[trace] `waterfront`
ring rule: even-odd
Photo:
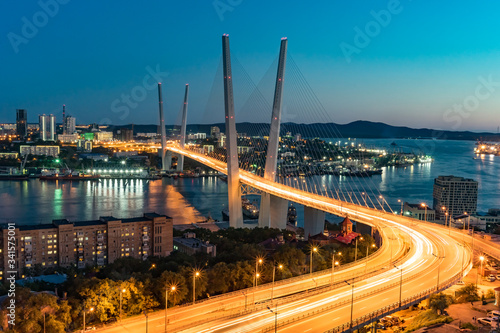
[[[222,220],[221,211],[227,204],[226,183],[215,177],[166,179],[152,181],[140,180],[104,180],[97,182],[43,182],[35,179],[28,182],[0,181],[0,222],[10,221],[29,224],[48,223],[53,219],[66,218],[73,221],[96,219],[100,216],[131,217],[152,211],[172,216],[176,224],[188,223],[203,220],[209,215],[215,219]],[[433,179],[439,175],[447,175],[451,174],[477,180],[479,185],[478,211],[485,211],[489,208],[500,207],[500,182],[498,178],[500,171],[500,157],[492,155],[482,155],[474,159],[474,141],[365,139],[360,139],[365,145],[389,149],[400,149],[406,152],[425,153],[433,156],[435,162],[405,167],[385,167],[382,175],[348,180],[331,175],[306,178],[307,183],[331,188],[338,184],[354,192],[360,192],[362,188],[368,192],[381,193],[394,210],[399,210],[398,199],[411,202],[425,202],[432,206],[432,191]],[[302,225],[302,207],[297,207],[299,225]],[[390,146],[394,140],[397,146]]]

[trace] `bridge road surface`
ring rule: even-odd
[[[404,226],[406,222],[409,226],[411,219],[397,216],[365,207],[339,201],[295,189],[274,182],[264,181],[259,177],[242,171],[242,179],[250,185],[260,189],[288,199],[297,202],[333,213],[338,215],[348,213],[356,219],[368,224],[375,225],[384,222],[400,221],[400,223],[394,223],[400,230],[407,229],[405,233],[415,234],[416,232]],[[223,163],[199,154],[194,154],[188,151],[176,149],[178,152],[195,159],[216,169],[224,173],[225,168]],[[430,271],[432,262],[429,263],[429,259],[425,259],[421,258],[421,264],[416,266],[421,268],[421,276]],[[432,255],[433,246],[429,240],[432,235],[428,236],[429,239],[420,240],[420,247],[423,243],[427,249],[427,256]],[[451,272],[460,273],[461,267],[455,265],[446,270],[443,274]],[[380,307],[386,302],[381,302]]]
[[[215,314],[227,313],[231,309],[241,310],[245,309],[245,302],[250,308],[253,298],[253,287],[234,293],[229,297],[223,297],[205,300],[189,306],[169,308],[167,314],[170,327],[169,331],[174,332],[176,326],[194,321],[205,320]],[[336,266],[334,273],[334,282],[338,282],[354,276],[362,276],[366,270],[369,274],[374,267],[389,269],[391,256],[395,260],[403,255],[406,247],[410,246],[409,256],[416,250],[410,245],[412,241],[397,237],[400,231],[388,228],[389,232],[383,234],[383,246],[376,252],[369,257],[368,266],[364,260],[359,260],[357,264],[350,266]],[[319,286],[331,283],[331,270],[325,270],[323,273],[312,278],[307,275],[290,282],[287,280],[277,281],[274,288],[274,295],[275,299],[298,292],[307,290]],[[145,325],[145,319],[142,315],[134,318],[124,319],[121,323],[99,330],[106,333],[140,332]],[[272,284],[268,283],[257,287],[255,294],[255,302],[261,302],[270,299],[271,295]],[[154,325],[164,327],[164,310],[160,310],[149,315],[149,329]]]

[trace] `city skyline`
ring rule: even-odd
[[[433,8],[414,2],[380,1],[368,4],[322,4],[290,6],[241,2],[230,3],[221,0],[194,6],[189,3],[138,5],[116,8],[111,4],[79,4],[50,1],[30,5],[4,4],[4,11],[11,13],[2,27],[2,46],[6,50],[3,86],[5,96],[0,107],[0,122],[14,122],[15,109],[27,109],[29,123],[34,123],[38,114],[55,114],[60,118],[62,104],[66,104],[68,113],[76,117],[79,123],[144,124],[157,123],[157,102],[155,88],[148,89],[159,81],[164,83],[166,124],[176,124],[186,82],[192,88],[188,123],[217,123],[222,113],[222,82],[216,74],[221,56],[219,40],[223,33],[230,33],[233,54],[268,101],[275,71],[274,66],[280,37],[288,37],[290,55],[324,107],[331,121],[343,124],[358,120],[380,121],[391,125],[449,130],[497,131],[496,108],[500,101],[496,69],[499,64],[494,41],[495,19],[488,20],[498,5],[471,8],[451,3],[435,4]],[[268,122],[271,110],[255,119],[239,111],[245,106],[249,93],[238,79],[242,76],[235,70],[236,122],[254,121]],[[287,120],[299,123],[321,121],[292,110]],[[287,114],[287,94],[294,83],[290,77],[284,89],[284,121]],[[138,98],[128,103],[122,96],[134,93]],[[461,26],[464,15],[474,24]],[[27,85],[35,88],[26,93]]]

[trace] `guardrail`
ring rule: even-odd
[[[274,306],[291,302],[304,297],[305,296],[312,296],[333,290],[344,285],[344,280],[358,282],[381,273],[385,269],[383,268],[391,269],[391,266],[387,267],[387,262],[371,269],[368,274],[357,274],[355,273],[342,277],[342,281],[338,281],[334,283],[328,283],[312,288],[287,296],[275,296],[274,300],[272,304]],[[270,298],[263,301],[260,301],[256,304],[244,309],[223,312],[224,308],[214,308],[214,312],[218,310],[219,314],[212,314],[210,317],[211,320],[222,319],[230,319],[245,315],[258,311],[266,309],[271,302]],[[170,324],[171,327],[177,330],[184,330],[208,322],[205,318],[204,320],[192,321],[187,324],[182,325]],[[406,260],[406,256],[410,253],[405,251],[403,256],[391,262],[392,264],[396,264]],[[322,274],[315,274],[317,275],[330,274],[330,269],[318,272]],[[358,262],[344,265],[349,267],[357,264],[363,260],[359,260]],[[175,314],[169,315],[170,321],[175,319]],[[283,280],[285,285],[290,282],[291,279]],[[239,295],[242,291],[233,292]],[[251,290],[253,292],[252,288],[247,288],[247,290]],[[378,251],[370,256],[373,257]],[[302,275],[298,277],[305,279]],[[267,283],[267,288],[270,286]],[[305,278],[312,278],[309,276]]]
[[[401,301],[401,305],[399,302],[393,303],[363,316],[357,318],[350,322],[338,326],[324,333],[339,333],[356,330],[372,322],[380,319],[386,316],[419,303],[428,298],[434,293],[444,290],[448,288],[460,280],[462,276],[461,272],[438,286],[438,288],[430,288],[422,292]]]
[[[361,299],[391,288],[400,284],[402,282],[395,282],[383,287],[373,290],[357,296],[352,299],[349,299],[314,310],[302,314],[279,322],[275,325],[270,325],[262,329],[262,332],[269,332],[274,330],[276,325],[277,328],[285,326],[298,321],[321,313]],[[462,272],[444,282],[439,285],[439,290],[444,290],[455,283],[462,278]],[[382,317],[400,310],[394,308],[395,303],[373,312],[379,312]],[[331,333],[343,332],[347,329],[351,329],[349,322],[326,332]],[[413,296],[402,301],[401,308],[402,309],[409,307],[408,300],[416,296]],[[361,318],[372,315],[371,314],[364,316],[352,321],[358,326],[362,326]],[[408,282],[421,274],[415,274],[403,279],[403,282]],[[433,287],[424,292],[428,297],[431,293],[436,291],[436,287]],[[339,328],[343,328],[344,330],[337,331]],[[390,307],[393,311],[388,313]],[[397,302],[397,303],[399,307],[399,302]],[[420,293],[416,295],[423,294]]]

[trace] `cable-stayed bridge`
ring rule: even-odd
[[[302,133],[306,139],[297,138],[286,143],[280,134],[287,61],[288,39],[281,39],[272,108],[270,125],[261,137],[249,137],[236,132],[233,80],[228,34],[222,36],[222,72],[224,88],[225,134],[217,138],[224,143],[216,149],[204,149],[186,144],[186,126],[189,87],[186,85],[179,139],[167,145],[165,130],[162,131],[162,145],[163,171],[170,171],[172,155],[178,155],[178,167],[181,171],[184,158],[189,158],[227,175],[228,184],[229,222],[231,227],[244,227],[241,205],[241,185],[249,186],[261,192],[259,226],[285,229],[288,202],[300,203],[305,207],[304,225],[305,235],[314,235],[324,230],[325,213],[345,216],[378,229],[384,243],[377,255],[345,268],[337,273],[337,282],[333,284],[333,272],[320,272],[288,281],[282,281],[276,291],[274,301],[269,295],[275,292],[274,286],[266,285],[209,299],[187,307],[171,309],[169,323],[173,331],[200,332],[257,332],[274,330],[277,325],[281,331],[305,331],[322,332],[330,329],[334,332],[347,331],[361,326],[380,316],[397,310],[426,298],[432,293],[445,289],[459,280],[471,269],[474,248],[500,259],[500,250],[494,244],[463,231],[394,214],[381,194],[371,186],[369,177],[355,177],[350,175],[330,178],[331,184],[325,184],[322,176],[340,161],[358,167],[359,163],[352,158],[353,153],[363,162],[362,150],[354,146],[341,147],[321,139],[312,138],[340,137],[333,127],[329,133]],[[307,83],[303,89],[293,91],[294,102],[313,116],[325,113]],[[257,109],[269,107],[258,88],[251,95]],[[168,327],[161,325],[162,316],[158,314],[158,322],[152,332],[161,332]],[[160,124],[164,120],[160,86]],[[290,77],[301,79],[301,72],[296,70]],[[132,331],[136,324],[122,324]],[[250,307],[247,299],[253,293]],[[289,150],[290,145],[294,145],[294,151]]]

